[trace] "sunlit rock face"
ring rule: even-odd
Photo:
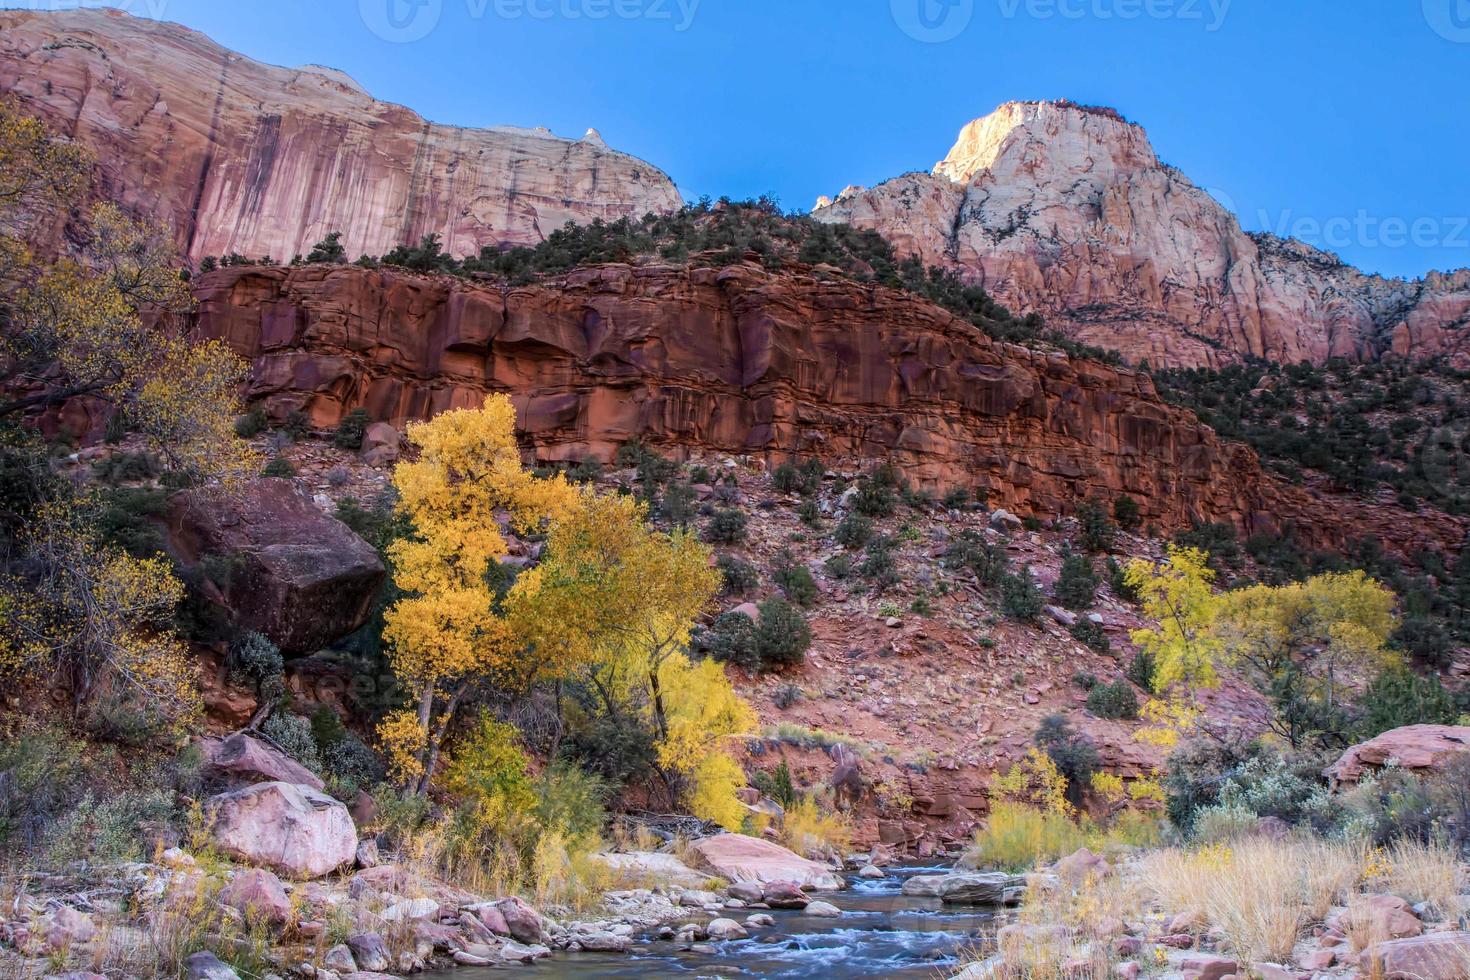
[[[1009,103],[964,128],[950,153],[928,173],[909,173],[872,189],[848,188],[835,200],[822,199],[814,217],[878,230],[902,252],[954,271],[1020,312],[1041,312],[1049,324],[1084,342],[1121,351],[1131,359],[1159,365],[1217,365],[1250,356],[1285,361],[1371,358],[1388,351],[1415,356],[1450,354],[1466,361],[1470,346],[1456,330],[1470,322],[1470,270],[1411,282],[1369,276],[1303,243],[1243,232],[1235,216],[1205,190],[1159,159],[1143,129],[1110,110],[1059,103]]]
[[[609,148],[594,130],[579,140],[559,139],[545,130],[457,128],[430,123],[404,107],[375,100],[345,73],[317,66],[289,69],[265,65],[228,51],[195,31],[106,9],[62,12],[0,11],[0,88],[54,128],[96,152],[100,192],[177,230],[181,249],[193,258],[234,253],[288,260],[335,230],[352,256],[381,253],[435,232],[453,254],[475,254],[482,245],[534,244],[569,221],[608,220],[677,208],[682,201],[670,179],[655,167]]]

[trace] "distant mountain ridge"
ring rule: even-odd
[[[666,211],[683,203],[673,182],[655,166],[609,149],[594,129],[579,141],[554,137],[549,131],[510,128],[470,129],[432,124],[405,107],[375,100],[343,72],[317,66],[289,69],[265,65],[229,51],[196,31],[108,9],[59,12],[0,11],[0,93],[97,153],[101,193],[176,230],[181,248],[192,258],[233,253],[288,260],[336,230],[351,255],[376,255],[434,232],[456,254],[474,254],[484,245],[533,245],[564,224]]]
[[[1280,361],[1371,360],[1389,352],[1413,358],[1446,355],[1470,363],[1470,282],[1470,269],[1407,281],[1367,275],[1302,242],[1243,232],[1235,215],[1176,169],[1160,162],[1145,131],[1114,110],[1065,102],[1012,102],[965,126],[950,153],[929,172],[908,173],[870,189],[850,186],[835,199],[819,199],[814,217],[877,230],[901,250],[977,283],[1020,313],[1039,312],[1056,328],[1083,342],[1120,351],[1132,360],[1170,366],[1217,365],[1249,357]]]

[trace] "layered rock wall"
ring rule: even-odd
[[[701,449],[776,460],[814,456],[835,464],[889,460],[919,485],[988,489],[992,503],[1039,516],[1068,514],[1088,495],[1129,493],[1140,500],[1147,518],[1168,529],[1197,520],[1228,520],[1247,530],[1279,528],[1292,521],[1310,543],[1337,544],[1369,532],[1403,545],[1459,546],[1459,523],[1430,514],[1402,527],[1372,514],[1353,520],[1358,501],[1319,501],[1310,491],[1268,480],[1249,448],[1223,442],[1191,413],[1162,403],[1146,374],[993,341],[971,325],[906,293],[812,274],[774,273],[748,262],[720,269],[613,265],[583,270],[543,286],[502,290],[442,277],[334,266],[226,269],[197,281],[200,332],[225,339],[254,362],[253,394],[278,416],[299,409],[325,428],[362,406],[376,419],[400,422],[482,402],[487,392],[509,392],[517,405],[527,447],[543,460],[610,459],[617,446],[636,436],[678,453]]]

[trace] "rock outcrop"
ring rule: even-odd
[[[1348,748],[1336,762],[1323,772],[1334,786],[1353,786],[1372,771],[1391,765],[1423,774],[1438,769],[1456,755],[1470,751],[1470,727],[1422,724],[1402,727],[1385,732],[1367,741]]]
[[[208,563],[216,572],[206,575],[215,594],[242,628],[267,635],[284,653],[310,653],[357,629],[365,621],[386,571],[376,552],[345,525],[326,514],[286,479],[261,479],[239,488],[191,490],[171,498],[168,525],[170,550],[187,564]]]
[[[491,391],[511,393],[527,445],[541,460],[610,459],[618,446],[636,436],[677,454],[693,449],[779,460],[816,456],[833,465],[891,461],[921,486],[985,488],[991,503],[1021,514],[1063,515],[1089,495],[1129,493],[1141,502],[1145,519],[1167,530],[1196,520],[1227,521],[1253,533],[1294,522],[1299,540],[1320,547],[1340,546],[1369,526],[1397,549],[1458,547],[1465,535],[1459,521],[1430,511],[1412,517],[1345,496],[1326,503],[1311,490],[1268,479],[1250,449],[1223,442],[1191,413],[1162,403],[1147,374],[994,341],[973,326],[907,293],[801,271],[773,273],[752,262],[721,268],[613,265],[584,269],[542,286],[497,289],[450,278],[332,266],[224,269],[196,280],[199,333],[224,339],[255,364],[250,394],[278,417],[297,409],[325,428],[360,406],[376,420],[397,423],[480,402]]]
[[[1160,366],[1216,365],[1249,356],[1289,362],[1371,358],[1389,350],[1408,357],[1453,354],[1470,363],[1470,346],[1457,329],[1470,323],[1470,269],[1411,282],[1367,275],[1301,242],[1245,233],[1229,209],[1157,156],[1145,132],[1113,111],[1060,102],[1016,102],[965,126],[949,155],[930,172],[906,174],[870,190],[850,186],[834,201],[820,200],[815,218],[878,230],[900,251],[975,281],[1017,312],[1037,312],[1072,337]]]
[[[191,258],[234,253],[287,260],[337,230],[350,256],[381,253],[435,232],[453,254],[476,254],[483,245],[534,244],[569,221],[608,220],[677,208],[682,201],[669,178],[651,165],[609,149],[594,132],[580,140],[560,139],[544,130],[459,128],[430,123],[404,107],[377,101],[341,72],[313,66],[291,69],[265,65],[235,54],[189,28],[105,10],[51,12],[0,11],[0,90],[55,129],[96,152],[100,193],[175,230],[181,250]]]
[[[257,782],[286,782],[323,790],[324,784],[320,777],[293,759],[262,741],[244,733],[235,733],[223,738],[207,737],[201,743],[203,758],[202,776],[208,781],[221,784],[230,789]]]

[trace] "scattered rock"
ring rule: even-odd
[[[962,872],[943,876],[937,886],[937,895],[945,904],[1002,906],[1006,903],[1008,890],[1025,884],[1024,878],[996,872],[988,873]]]
[[[1186,980],[1221,980],[1225,977],[1238,973],[1239,969],[1237,961],[1226,957],[1199,953],[1185,958],[1180,963],[1180,968]]]
[[[219,960],[212,952],[200,951],[189,956],[185,961],[184,967],[186,980],[240,980],[239,975],[230,967]]]
[[[881,879],[887,877],[886,872],[872,864],[869,864],[861,869],[858,873],[860,878],[872,880]]]
[[[357,971],[357,965],[351,950],[346,944],[338,944],[329,949],[323,957],[323,965],[328,969],[341,973],[352,973]]]
[[[1102,877],[1110,870],[1107,860],[1084,847],[1056,862],[1054,870],[1063,881],[1073,884],[1080,884],[1089,877]]]
[[[748,928],[769,928],[775,926],[775,920],[773,916],[765,913],[755,913],[746,917],[745,924]]]
[[[900,889],[902,895],[913,897],[939,897],[941,882],[948,876],[941,874],[919,875],[913,876],[904,881]]]
[[[381,865],[381,860],[377,841],[370,838],[364,838],[358,842],[355,854],[356,866],[361,869],[369,869]]]
[[[749,934],[746,928],[733,920],[726,918],[717,918],[708,924],[706,931],[709,938],[719,941],[727,941],[747,938]]]
[[[838,918],[842,916],[841,910],[832,904],[822,901],[812,901],[804,908],[804,914],[815,917],[824,918]]]
[[[544,923],[539,913],[525,901],[516,897],[501,900],[495,904],[504,919],[510,935],[517,941],[530,947],[540,943],[544,933]]]
[[[811,900],[797,883],[792,881],[772,881],[765,886],[764,903],[773,909],[802,909],[809,905]]]
[[[1407,938],[1420,935],[1423,931],[1423,924],[1413,913],[1404,899],[1391,895],[1364,895],[1354,897],[1339,919],[1338,925],[1345,933],[1356,933],[1377,941]]]
[[[235,874],[218,893],[217,899],[220,903],[241,913],[247,923],[262,922],[273,928],[279,928],[289,923],[292,913],[292,906],[280,880],[269,871],[262,869],[249,869]]]
[[[361,933],[349,937],[346,943],[357,965],[362,971],[379,972],[389,969],[392,964],[388,948],[383,938],[376,933]]]

